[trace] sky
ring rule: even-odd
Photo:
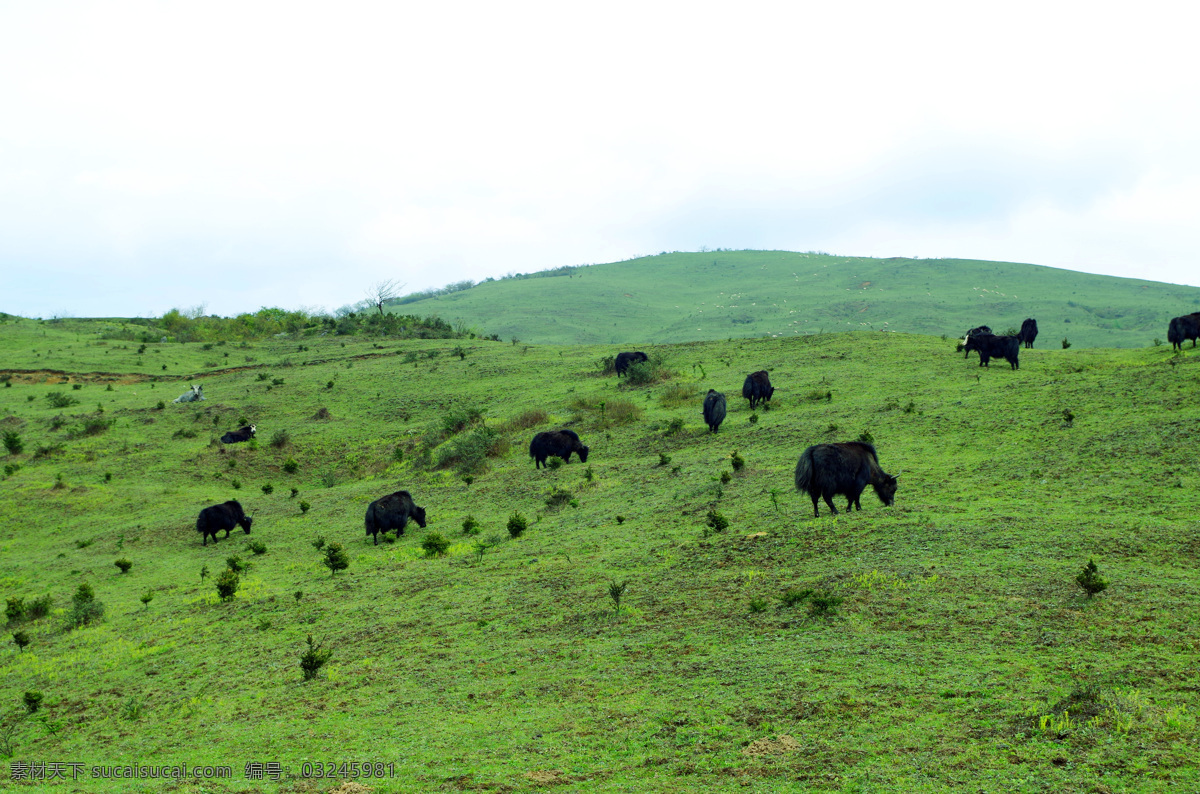
[[[905,2],[460,2],[75,2],[0,0],[0,310],[28,317],[155,316],[174,308],[229,316],[267,306],[330,311],[363,300],[372,285],[391,278],[407,292],[513,273],[706,248],[818,251],[857,256],[958,257],[1027,263],[1200,286],[1200,61],[1186,4],[1151,1],[1137,4]]]

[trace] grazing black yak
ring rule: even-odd
[[[703,416],[711,432],[716,433],[726,416],[726,399],[724,394],[710,388],[704,401],[703,408]]]
[[[246,516],[239,502],[234,499],[221,504],[207,507],[200,512],[196,526],[197,531],[202,533],[203,545],[207,546],[207,539],[210,534],[217,542],[217,532],[225,530],[225,539],[229,537],[230,531],[239,524],[247,535],[251,532],[252,517]]]
[[[556,456],[568,463],[573,452],[577,453],[581,462],[587,462],[589,447],[583,445],[579,437],[574,431],[566,429],[554,431],[538,432],[531,441],[529,455],[535,459],[535,469],[544,466],[549,456]]]
[[[1186,340],[1190,339],[1194,348],[1200,335],[1200,312],[1173,318],[1170,322],[1167,337],[1172,346],[1173,350],[1182,350],[1182,343]]]
[[[987,335],[993,334],[989,326],[984,325],[968,330],[964,336],[961,346],[965,347],[969,339],[973,336],[988,334]],[[969,358],[970,349],[968,348],[963,358]]]
[[[1032,318],[1026,318],[1023,322],[1017,337],[1026,349],[1032,349],[1034,341],[1038,334],[1038,329],[1036,320]]]
[[[770,383],[768,372],[764,370],[749,374],[744,383],[742,393],[750,402],[750,408],[754,409],[758,402],[768,402],[771,398],[775,389]]]
[[[1020,348],[1020,343],[1017,336],[996,336],[988,334],[969,336],[966,341],[966,349],[968,353],[972,350],[978,350],[980,357],[980,366],[989,367],[990,358],[1004,358],[1013,370],[1019,369],[1018,357]]]
[[[637,351],[635,352],[622,352],[617,354],[614,365],[618,377],[625,374],[630,366],[636,363],[648,361],[648,355],[643,352]]]
[[[244,442],[255,436],[256,430],[256,425],[249,425],[242,427],[235,431],[230,431],[224,434],[220,439],[222,443],[228,444]]]
[[[370,503],[365,514],[365,522],[366,534],[373,536],[375,546],[378,542],[378,533],[394,529],[398,536],[403,534],[409,519],[413,519],[422,528],[426,528],[426,512],[424,508],[416,506],[409,492],[401,490],[382,497]]]
[[[808,492],[813,502],[815,516],[819,517],[818,500],[823,498],[832,513],[838,514],[831,497],[841,494],[848,498],[846,510],[850,511],[852,507],[861,510],[859,499],[867,484],[872,485],[880,499],[887,506],[892,505],[897,488],[897,476],[887,475],[879,465],[875,448],[870,444],[862,441],[811,445],[801,455],[795,470],[795,486],[797,490]]]

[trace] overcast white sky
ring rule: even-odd
[[[228,315],[267,306],[335,308],[361,299],[370,283],[393,277],[411,291],[463,280],[703,247],[822,250],[840,254],[1001,259],[1200,286],[1200,60],[1189,9],[1184,3],[938,2],[445,2],[0,2],[0,310],[27,316],[156,315],[177,306]]]

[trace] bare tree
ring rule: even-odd
[[[384,313],[383,307],[386,302],[399,296],[400,292],[407,284],[397,284],[392,278],[375,283],[366,291],[368,303],[376,307],[381,315]]]

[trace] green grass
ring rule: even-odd
[[[14,385],[0,390],[0,429],[20,434],[25,451],[0,458],[20,467],[0,481],[0,598],[54,596],[52,614],[22,624],[30,645],[0,644],[0,716],[17,761],[232,765],[233,780],[181,785],[181,791],[328,791],[333,784],[298,779],[304,762],[376,760],[395,765],[395,779],[361,782],[380,791],[535,791],[556,782],[581,791],[990,791],[1186,791],[1198,788],[1195,669],[1200,601],[1196,354],[1163,348],[1023,350],[1020,370],[978,367],[934,335],[847,333],[657,346],[673,379],[637,389],[595,372],[610,347],[312,337],[236,345],[227,367],[198,344],[150,344],[141,359],[170,365],[167,376],[98,336],[107,320],[0,324],[0,354]],[[895,507],[885,509],[868,489],[861,512],[812,519],[811,501],[791,488],[794,463],[808,444],[854,438],[872,434],[885,470],[901,475]],[[453,467],[435,468],[440,449],[477,425],[447,435],[446,418],[474,408],[508,446],[465,480]],[[367,503],[402,487],[428,512],[428,526],[374,547],[362,526]],[[532,434],[570,422],[591,450],[588,461],[537,471],[526,452]],[[253,532],[203,547],[193,525],[200,508],[234,497],[254,516]],[[739,389],[746,372],[767,368],[777,393],[754,425]],[[66,632],[63,618],[83,581],[106,607],[102,621]],[[711,387],[729,396],[729,417],[715,436],[703,424],[700,398]],[[220,603],[214,582],[234,554],[248,564],[232,602]],[[311,541],[319,535],[346,548],[351,565],[332,576]],[[244,779],[246,762],[285,763],[293,777],[279,784]],[[309,636],[332,656],[310,682],[299,667]],[[87,781],[87,792],[175,790],[158,782]],[[789,589],[843,598],[832,612],[783,601]],[[1074,579],[1091,558],[1110,587],[1089,599]],[[223,447],[215,439],[247,420],[263,442]],[[432,531],[451,541],[445,557],[427,556],[421,541]],[[111,426],[96,435],[77,432],[100,404]],[[206,402],[171,404],[189,382],[203,383]],[[618,424],[606,409],[624,400],[641,410]],[[528,530],[512,539],[505,524],[515,511],[528,517]],[[53,409],[44,395],[66,391],[81,403]],[[38,713],[26,716],[23,694],[44,693]],[[730,524],[715,534],[705,518],[713,509]],[[735,448],[746,464],[722,484]],[[264,441],[284,429],[290,442],[279,450]],[[462,534],[466,516],[477,519],[479,535]],[[679,403],[680,384],[692,385],[695,400]],[[265,542],[270,553],[253,555],[247,541]],[[619,614],[609,591],[623,582]]]
[[[507,279],[482,283],[468,290],[393,307],[398,312],[436,313],[458,324],[483,326],[507,340],[515,337],[527,343],[590,343],[628,346],[766,336],[784,337],[858,330],[882,330],[961,337],[967,329],[986,323],[1000,334],[1033,316],[1039,323],[1038,349],[1061,349],[1061,339],[1068,338],[1074,347],[1144,347],[1165,340],[1169,319],[1200,308],[1200,288],[1096,275],[1027,264],[955,259],[882,259],[773,251],[719,251],[703,253],[667,253],[615,263],[555,271],[563,275]]]

